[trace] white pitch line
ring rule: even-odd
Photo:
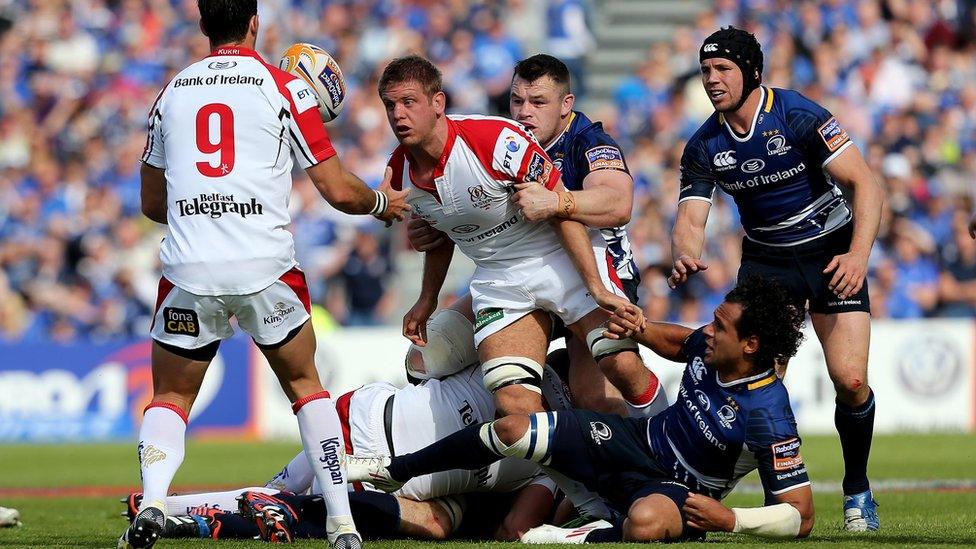
[[[976,491],[976,479],[947,479],[925,480],[903,479],[883,479],[879,480],[871,480],[871,489],[875,492],[898,491]],[[816,492],[827,492],[842,493],[842,483],[837,481],[811,481],[811,487]],[[756,494],[763,493],[761,485],[757,482],[745,482],[736,486],[733,493]]]

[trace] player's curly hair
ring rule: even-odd
[[[805,315],[799,310],[782,285],[772,280],[755,275],[748,275],[738,281],[737,286],[724,297],[726,302],[739,304],[742,308],[742,314],[736,325],[738,336],[743,339],[755,335],[759,340],[759,348],[755,356],[756,365],[763,369],[772,368],[777,361],[785,361],[795,355],[803,338],[802,329]]]

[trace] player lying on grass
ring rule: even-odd
[[[418,452],[387,457],[347,456],[347,473],[352,480],[371,480],[376,487],[394,490],[414,476],[456,468],[477,469],[502,457],[520,457],[545,465],[595,489],[624,514],[612,522],[598,521],[576,529],[542,526],[522,535],[523,542],[564,543],[697,539],[707,531],[743,532],[761,536],[790,538],[808,536],[814,522],[812,491],[800,453],[800,443],[786,388],[774,373],[774,361],[794,356],[801,340],[802,317],[779,284],[759,278],[746,278],[731,292],[714,312],[714,321],[696,331],[676,324],[652,323],[631,336],[664,358],[687,363],[676,403],[652,418],[628,418],[580,410],[558,411],[509,416],[464,429]],[[766,494],[765,508],[729,508],[720,503],[742,477],[757,468]],[[613,315],[606,337],[634,328],[634,317]]]
[[[444,310],[435,315],[427,328],[428,346],[411,348],[406,357],[418,370],[435,372],[450,369],[456,361],[469,365],[456,374],[399,389],[388,383],[373,383],[339,397],[337,406],[346,441],[346,452],[394,455],[416,451],[466,426],[495,418],[495,406],[485,386],[473,346],[472,324],[456,311]],[[448,471],[415,477],[392,495],[375,491],[353,491],[349,496],[352,512],[364,537],[407,536],[428,539],[444,539],[460,528],[467,535],[510,540],[547,519],[553,508],[554,486],[532,462],[513,458],[501,460],[472,471]],[[313,473],[301,452],[264,487],[168,497],[166,501],[168,518],[163,537],[211,537],[215,539],[248,539],[258,536],[270,541],[290,540],[296,537],[326,537],[324,508]],[[569,400],[556,373],[547,366],[541,384],[544,397],[550,408],[569,408]],[[457,495],[474,492],[494,492],[493,497],[471,497],[471,511],[465,513],[466,499]],[[139,506],[137,493],[128,497],[130,513]]]

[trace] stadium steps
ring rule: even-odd
[[[593,4],[591,27],[597,42],[597,48],[588,58],[588,94],[580,106],[585,110],[599,109],[612,101],[613,90],[624,77],[634,73],[637,67],[646,57],[649,46],[655,42],[670,39],[676,27],[693,23],[696,16],[711,6],[706,0],[598,0]]]

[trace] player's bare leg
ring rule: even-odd
[[[584,340],[578,338],[574,336],[566,339],[570,363],[568,382],[572,392],[574,406],[579,408],[608,413],[627,415],[628,411],[626,404],[619,390],[609,381],[593,358]]]
[[[621,415],[644,416],[651,416],[666,408],[668,404],[666,395],[660,386],[658,378],[644,364],[638,352],[637,345],[631,339],[611,340],[602,337],[602,329],[609,318],[609,312],[596,308],[570,327],[575,337],[588,342],[589,351],[606,377],[619,391],[625,401],[626,413]],[[613,402],[607,402],[602,408],[611,408]]]
[[[486,387],[493,393],[499,416],[512,416],[516,414],[531,414],[545,410],[539,385],[531,385],[534,375],[541,381],[542,369],[548,349],[551,324],[549,315],[541,311],[535,311],[483,340],[477,349],[485,374]],[[582,514],[598,517],[608,516],[609,510],[600,498],[586,489],[582,484],[544,466],[546,472],[567,496]],[[527,382],[520,382],[520,377]]]
[[[648,541],[671,540],[681,536],[683,529],[683,523],[680,512],[675,502],[666,496],[659,494],[651,494],[635,501],[628,511],[628,515],[623,524],[623,541]]]
[[[328,393],[323,389],[314,364],[314,355],[316,343],[311,323],[307,321],[290,341],[276,348],[262,348],[283,389],[291,402],[297,419],[305,453],[319,483],[328,513],[327,526],[329,541],[333,546],[356,547],[361,546],[361,539],[355,528],[348,500],[346,476],[343,465],[344,445],[341,426],[335,406]]]
[[[462,507],[460,503],[460,497],[451,496],[427,501],[416,501],[400,497],[396,497],[400,512],[400,519],[398,533],[417,539],[442,540],[448,539],[460,523],[462,516]]]
[[[834,385],[837,396],[835,423],[841,442],[845,466],[845,473],[843,483],[844,493],[845,529],[852,531],[878,530],[879,523],[867,476],[867,465],[872,439],[875,410],[874,397],[868,383],[868,353],[870,342],[870,315],[866,312],[857,311],[834,314],[811,313],[812,323],[823,348],[829,376]]]
[[[541,392],[537,383],[531,386],[531,381],[536,375],[541,381],[542,369],[548,348],[551,321],[547,313],[540,311],[534,311],[510,325],[484,339],[478,347],[478,355],[485,373],[485,384],[492,393],[500,415],[519,414],[527,414],[544,410]],[[520,382],[523,378],[527,383]]]
[[[157,342],[153,342],[151,359],[154,394],[152,400],[145,410],[143,422],[140,430],[138,451],[143,489],[143,498],[138,512],[127,530],[118,541],[118,548],[151,548],[162,533],[165,522],[166,499],[172,479],[183,461],[185,449],[185,432],[189,412],[202,384],[210,360],[197,360],[168,351]]]

